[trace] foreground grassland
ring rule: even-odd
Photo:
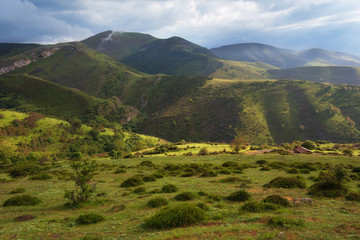
[[[348,176],[345,184],[351,192],[359,193],[360,174],[353,170],[360,166],[359,157],[331,156],[313,154],[309,155],[289,155],[267,154],[248,155],[226,154],[222,155],[157,157],[117,159],[100,158],[96,160],[100,166],[92,182],[97,184],[96,190],[89,202],[77,207],[66,207],[65,190],[72,190],[75,184],[70,178],[72,171],[69,166],[69,161],[61,161],[45,164],[47,168],[42,171],[53,177],[48,180],[30,180],[31,177],[12,178],[4,171],[0,173],[0,239],[359,239],[360,231],[360,203],[356,201],[347,201],[345,197],[331,198],[321,198],[309,196],[306,189],[265,188],[262,186],[276,177],[304,177],[307,187],[311,186],[321,171],[335,165],[342,165]],[[194,192],[194,199],[187,202],[206,209],[204,221],[191,226],[158,230],[143,228],[144,221],[158,212],[161,207],[151,208],[147,205],[148,201],[156,197],[163,197],[169,201],[168,208],[182,203],[174,199],[176,195],[183,192]],[[239,209],[247,202],[233,202],[226,199],[227,195],[243,189],[251,195],[251,201],[260,201],[269,195],[280,195],[290,201],[290,206],[257,213],[240,212]],[[2,204],[12,196],[27,194],[38,197],[42,202],[35,206],[13,206],[3,207]],[[99,223],[87,225],[76,224],[77,217],[88,212],[102,215],[106,219]],[[137,187],[119,187],[125,180],[134,176],[144,177],[154,175],[158,177]],[[267,223],[272,216],[294,221],[298,224],[281,227],[271,226]],[[161,193],[160,189],[166,184],[174,184],[179,190],[173,193]],[[14,219],[24,215],[32,215],[34,219],[21,222]],[[296,198],[311,197],[312,202],[295,202]],[[18,188],[25,188],[25,193],[8,194]],[[298,169],[298,174],[287,173],[289,169]],[[309,167],[298,167],[302,164]]]

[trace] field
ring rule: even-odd
[[[359,157],[333,156],[317,154],[299,155],[259,154],[254,155],[236,154],[222,154],[217,155],[192,156],[177,156],[115,159],[98,158],[99,168],[92,183],[97,183],[96,190],[89,201],[78,206],[69,206],[64,196],[65,191],[74,189],[74,183],[71,178],[72,171],[67,160],[44,164],[43,172],[48,174],[53,178],[46,180],[30,180],[32,176],[16,178],[12,178],[5,171],[0,173],[0,203],[2,204],[12,196],[27,194],[38,197],[42,202],[34,206],[0,206],[0,239],[359,239],[360,229],[360,201],[348,201],[344,197],[328,198],[311,196],[307,194],[308,189],[314,182],[321,171],[326,171],[337,165],[341,165],[348,176],[345,184],[350,192],[359,193],[360,175],[355,170],[360,166]],[[198,223],[183,227],[167,228],[158,230],[144,227],[144,221],[160,211],[161,207],[150,208],[147,201],[156,197],[162,197],[168,200],[167,207],[171,208],[183,203],[174,199],[181,192],[192,192],[194,199],[187,202],[205,209],[205,219]],[[290,206],[256,212],[239,211],[245,203],[259,201],[270,195],[279,195],[289,200]],[[305,180],[307,188],[266,188],[262,186],[279,176],[286,177],[302,176]],[[87,213],[94,213],[104,216],[104,221],[95,224],[85,225],[77,224],[77,217]],[[226,196],[243,189],[251,195],[250,201],[236,202],[228,200]],[[126,187],[120,186],[125,180],[136,175],[145,181],[140,186]],[[174,184],[179,190],[173,193],[163,193],[160,189],[167,184]],[[289,222],[283,226],[269,224],[275,216]],[[25,193],[8,194],[17,188],[25,188]],[[26,221],[25,215],[30,215],[36,218]],[[297,169],[297,174],[290,173],[289,169]],[[299,200],[301,198],[311,198],[310,202]],[[24,217],[15,220],[19,215]],[[194,145],[199,148],[204,145]]]

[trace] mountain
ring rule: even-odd
[[[155,74],[159,73],[173,75],[198,75],[205,76],[210,74],[222,66],[221,62],[217,60],[215,55],[209,50],[179,37],[174,37],[167,39],[158,39],[150,35],[138,33],[117,32],[107,31],[84,40],[83,43],[90,47],[111,57],[118,61],[122,62],[129,66],[146,73]]]
[[[263,44],[255,43],[243,43],[239,44],[229,45],[211,49],[212,52],[218,57],[222,59],[238,61],[257,62],[261,62],[265,63],[281,68],[285,68],[304,65],[306,62],[299,58],[291,51]]]
[[[262,62],[281,68],[290,68],[302,66],[349,66],[360,67],[360,57],[345,53],[328,51],[323,49],[310,49],[302,51],[296,51],[278,48],[264,44],[254,43],[242,43],[240,44],[229,45],[211,49],[212,52],[217,56],[222,59],[239,61]]]
[[[273,78],[278,79],[290,79],[305,80],[317,82],[322,82],[340,84],[347,84],[360,85],[360,68],[356,67],[342,67],[338,66],[332,67],[318,67],[313,66],[309,67],[303,67],[284,69],[271,69],[267,71]]]

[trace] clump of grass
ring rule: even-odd
[[[133,192],[134,193],[145,193],[146,191],[147,190],[143,187],[138,187],[134,189]]]
[[[155,176],[151,175],[147,176],[144,176],[143,179],[144,182],[155,182],[157,178]]]
[[[271,211],[275,210],[279,208],[279,206],[272,203],[269,203],[252,201],[244,204],[240,209],[241,212],[245,212],[258,213],[262,212]]]
[[[205,210],[203,211],[208,211],[210,209],[208,205],[207,204],[203,202],[200,202],[196,204],[197,208],[198,206],[199,208]]]
[[[42,169],[40,165],[29,163],[25,164],[20,164],[13,167],[8,170],[9,175],[14,178],[18,177],[22,177],[32,175],[39,172]]]
[[[290,202],[286,199],[278,195],[269,195],[271,196],[267,196],[265,199],[261,200],[265,203],[270,203],[275,204],[281,206],[287,207],[290,206]]]
[[[143,161],[138,165],[143,166],[148,166],[151,167],[156,165],[152,162],[153,161],[148,160],[144,160],[146,161]]]
[[[39,198],[33,196],[27,195],[19,195],[21,196],[16,196],[8,199],[4,202],[3,206],[5,207],[10,206],[31,206],[36,205],[42,202],[41,201]]]
[[[360,194],[351,192],[346,195],[346,200],[351,201],[360,202]]]
[[[76,224],[80,225],[84,225],[93,224],[104,221],[104,217],[98,214],[91,213],[87,214],[81,215],[75,220]]]
[[[304,227],[304,220],[300,219],[289,219],[277,216],[276,217],[272,217],[268,220],[267,224],[272,227],[282,228],[299,227]]]
[[[263,171],[269,171],[272,169],[266,166],[263,167],[262,167],[258,170]]]
[[[287,173],[292,174],[299,174],[299,170],[295,168],[290,168],[292,169],[287,170]]]
[[[241,190],[237,191],[233,193],[226,197],[226,199],[230,201],[241,202],[249,200],[251,197],[251,195],[247,192],[244,190]]]
[[[234,161],[229,161],[225,162],[221,165],[224,167],[237,167],[238,165],[238,163]]]
[[[298,188],[302,189],[306,188],[306,184],[304,179],[300,177],[276,177],[276,178],[272,180],[267,184],[264,185],[264,187],[269,188]]]
[[[352,170],[352,172],[356,173],[360,173],[360,167],[354,167]]]
[[[262,165],[267,163],[267,161],[265,160],[258,160],[257,159],[256,164],[258,164]]]
[[[152,199],[151,199],[147,202],[147,206],[149,206],[151,208],[156,208],[164,206],[168,204],[169,202],[166,198],[160,197],[156,197]]]
[[[180,201],[188,201],[192,200],[196,198],[196,194],[191,192],[182,192],[184,193],[180,193],[175,196],[175,200]]]
[[[202,209],[192,204],[183,204],[172,207],[165,208],[153,216],[145,220],[144,227],[151,229],[164,229],[180,227],[193,225],[204,221],[205,217],[205,211]]]
[[[15,189],[9,192],[9,194],[13,194],[24,193],[26,190],[23,188],[19,188]]]
[[[172,184],[168,184],[164,185],[161,189],[161,192],[164,193],[173,193],[178,191],[178,190],[177,186],[176,186]]]
[[[46,173],[42,173],[35,175],[30,178],[30,180],[47,180],[52,179],[52,176]]]
[[[213,171],[207,171],[203,172],[200,176],[201,177],[216,177],[217,175],[217,173]]]
[[[123,187],[133,187],[138,186],[143,184],[143,180],[140,177],[134,176],[132,177],[131,177],[126,180],[122,183],[121,184],[120,186]]]

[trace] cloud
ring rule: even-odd
[[[75,26],[70,25],[63,21],[50,16],[38,10],[35,5],[26,0],[22,1],[18,0],[0,0],[0,33],[1,31],[0,40],[2,42],[35,42],[50,43],[66,41],[70,41],[90,35],[92,31],[73,25]]]
[[[360,41],[353,38],[356,34],[354,29],[359,29],[360,21],[360,1],[356,0],[296,0],[164,0],[74,0],[70,1],[60,0],[0,0],[0,28],[1,32],[0,41],[8,40],[19,41],[53,41],[71,39],[80,40],[94,33],[101,32],[109,29],[117,30],[149,33],[157,37],[166,38],[176,35],[205,46],[210,47],[240,42],[261,42],[281,47],[298,48],[304,46],[324,45],[341,50],[346,48],[344,42],[348,37],[353,46],[360,45]],[[356,50],[360,53],[360,49]]]

